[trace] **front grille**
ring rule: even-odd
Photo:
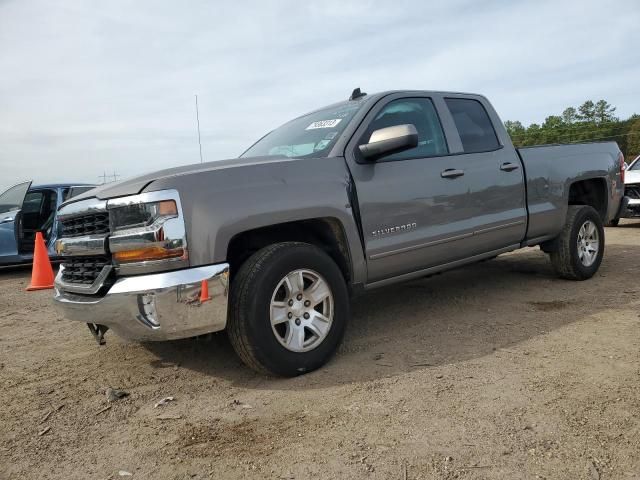
[[[104,266],[112,264],[108,256],[97,256],[95,257],[66,257],[63,262],[64,269],[62,275],[63,281],[69,283],[92,285],[101,272]]]
[[[73,217],[61,220],[62,228],[62,237],[75,237],[89,235],[105,234],[109,232],[109,216],[108,212],[97,212]]]
[[[632,199],[635,199],[640,200],[640,185],[634,184],[632,185],[626,185],[625,191],[625,195]]]

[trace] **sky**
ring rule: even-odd
[[[356,86],[369,93],[393,89],[429,89],[473,92],[487,95],[502,118],[532,123],[587,100],[604,98],[616,107],[621,118],[640,112],[640,54],[638,50],[639,0],[581,1],[450,0],[446,1],[234,1],[70,1],[0,0],[0,189],[26,179],[43,182],[100,182],[104,172],[122,179],[158,169],[200,162],[194,98],[197,93],[204,161],[236,157],[262,135],[297,115],[346,98]]]

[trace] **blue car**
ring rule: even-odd
[[[15,185],[0,194],[0,266],[28,263],[32,261],[36,232],[41,231],[44,236],[50,257],[55,258],[55,242],[60,232],[60,225],[57,220],[56,215],[58,206],[70,198],[95,187],[97,185],[83,184],[56,184],[33,186],[31,181]]]

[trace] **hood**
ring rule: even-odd
[[[281,156],[263,156],[260,157],[235,158],[182,166],[167,169],[154,172],[118,182],[105,184],[70,199],[66,204],[90,198],[97,198],[102,200],[119,197],[138,194],[155,181],[181,175],[195,174],[223,169],[238,168],[254,165],[272,163],[279,163],[297,160],[298,159]]]
[[[634,170],[629,170],[625,171],[625,184],[636,184],[640,183],[640,170]]]

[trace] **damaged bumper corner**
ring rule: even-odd
[[[57,277],[54,301],[67,319],[107,327],[125,339],[141,341],[158,341],[185,338],[222,330],[226,327],[227,317],[229,265],[227,263],[154,274],[119,278],[104,296],[84,295],[65,291]]]

